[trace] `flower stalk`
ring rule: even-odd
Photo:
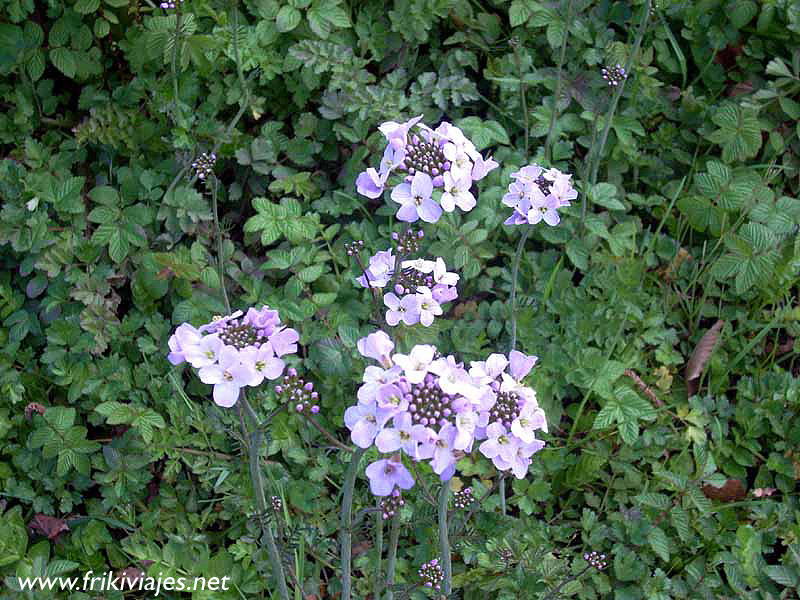
[[[442,565],[444,577],[442,593],[447,597],[452,593],[452,576],[451,553],[448,532],[448,504],[450,489],[449,480],[442,483],[439,496],[438,511],[438,520]]]
[[[400,517],[397,513],[391,520],[390,533],[388,545],[387,568],[386,589],[387,587],[386,600],[393,600],[393,592],[392,587],[394,583],[396,567],[397,551],[400,531],[399,522]]]
[[[257,415],[247,400],[243,390],[240,397],[242,406],[253,423],[253,429],[250,435],[249,464],[251,479],[255,494],[258,513],[262,531],[262,537],[266,544],[273,572],[278,588],[279,595],[282,600],[289,600],[289,592],[287,587],[285,575],[279,552],[273,533],[266,519],[267,505],[264,490],[261,468],[259,461],[261,436],[260,425]]]
[[[523,228],[522,235],[518,245],[512,269],[512,275],[510,301],[511,338],[509,351],[515,350],[516,342],[516,294],[518,273],[521,259],[525,243],[530,232],[530,226]]]
[[[343,497],[341,509],[340,528],[342,583],[341,600],[350,600],[352,583],[351,576],[352,544],[352,508],[354,487],[360,461],[366,451],[364,448],[358,448],[353,454],[345,475],[345,480],[343,488]]]
[[[625,87],[625,79],[620,84],[616,86],[614,95],[606,117],[603,131],[600,140],[599,145],[594,155],[593,160],[590,183],[590,188],[594,186],[597,180],[597,176],[602,155],[607,139],[615,111]],[[644,5],[644,14],[634,44],[634,46],[629,56],[624,69],[624,73],[630,73],[633,62],[638,51],[646,31],[651,9],[651,2],[648,0]]]

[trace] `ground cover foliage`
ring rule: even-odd
[[[503,516],[496,488],[470,514],[453,508],[454,598],[753,598],[796,598],[800,575],[800,394],[798,276],[800,269],[800,7],[790,0],[670,2],[444,0],[244,0],[238,4],[187,0],[172,10],[136,0],[0,0],[0,197],[0,572],[7,597],[46,598],[53,592],[15,592],[16,577],[141,569],[150,573],[233,577],[229,593],[195,593],[193,598],[276,598],[268,554],[258,545],[259,528],[236,411],[219,408],[191,370],[174,368],[166,359],[168,337],[179,322],[204,323],[225,311],[217,258],[234,308],[267,304],[300,334],[300,352],[287,360],[320,392],[319,422],[349,444],[342,419],[365,367],[355,343],[368,332],[369,297],[344,246],[360,239],[373,254],[399,226],[389,202],[357,195],[354,181],[382,149],[378,123],[424,114],[426,123],[453,122],[501,165],[476,186],[477,207],[425,227],[425,249],[460,274],[459,297],[442,320],[402,331],[407,343],[430,343],[469,362],[508,347],[511,265],[520,231],[502,224],[509,211],[501,202],[511,172],[533,161],[572,173],[579,193],[557,227],[533,226],[522,258],[517,297],[517,348],[540,359],[529,380],[547,416],[550,431],[525,480],[505,480],[508,512]],[[299,416],[280,411],[274,391],[265,385],[250,398],[261,419],[270,417],[262,459],[268,492],[282,501],[270,515],[297,598],[337,598],[337,526],[346,454]],[[417,569],[438,554],[435,510],[419,483],[402,508],[395,597],[425,597]],[[353,527],[353,597],[374,598],[377,538],[371,513]],[[479,499],[499,481],[490,460],[463,459],[453,488],[470,486]],[[191,164],[203,153],[215,153],[214,176],[199,180]],[[356,486],[355,509],[375,506],[363,474]],[[601,71],[619,65],[627,76],[610,86]],[[592,550],[606,555],[607,567],[598,569],[584,558]],[[224,239],[217,245],[213,198]]]

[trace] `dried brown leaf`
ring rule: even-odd
[[[51,540],[55,539],[59,534],[65,531],[69,531],[69,527],[63,519],[58,518],[42,514],[37,514],[29,523],[29,527],[35,532],[45,535]]]
[[[721,331],[725,324],[724,320],[718,320],[704,335],[698,343],[687,364],[686,371],[686,380],[690,381],[698,378],[708,362],[719,339]]]
[[[731,502],[740,500],[745,497],[747,493],[743,483],[737,479],[728,479],[722,487],[718,488],[712,485],[704,485],[702,489],[707,498],[719,500],[725,502]]]

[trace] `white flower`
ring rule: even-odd
[[[416,345],[408,355],[398,353],[392,356],[393,361],[404,369],[405,375],[408,382],[413,384],[422,382],[428,372],[434,357],[435,351],[435,347],[431,345]]]

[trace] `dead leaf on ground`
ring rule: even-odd
[[[718,500],[725,502],[731,502],[743,499],[747,494],[744,484],[739,479],[728,479],[722,487],[717,487],[707,484],[702,487],[703,491],[707,498]]]
[[[30,529],[37,533],[47,536],[51,540],[55,539],[61,532],[69,531],[69,527],[63,519],[42,514],[37,514],[29,523]]]
[[[696,384],[692,384],[694,380],[700,377],[711,356],[720,337],[720,334],[725,324],[724,320],[718,320],[702,337],[695,348],[687,364],[686,371],[686,379],[688,384],[688,396],[691,397],[696,391]]]

